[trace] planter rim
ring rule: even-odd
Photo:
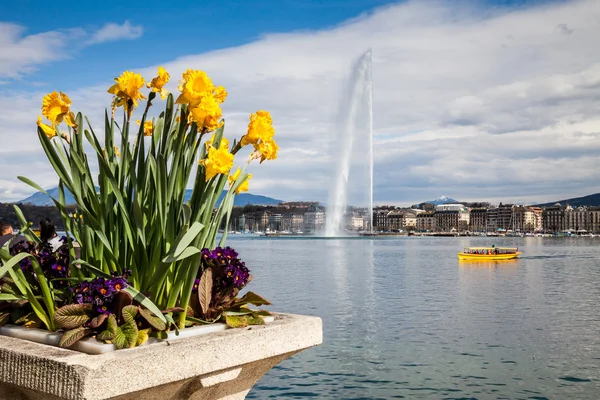
[[[8,324],[0,328],[0,336],[7,336],[42,344],[58,347],[58,345],[62,332],[54,332],[38,328],[29,328],[17,325]],[[166,339],[150,338],[141,346],[152,345],[169,340],[179,340],[189,337],[208,334],[223,331],[230,328],[224,323],[219,322],[211,324],[188,327],[180,330],[178,336],[175,331],[168,332],[168,336]],[[122,351],[117,349],[115,345],[104,343],[92,337],[88,337],[80,340],[68,349],[91,355],[97,355],[117,351]],[[273,316],[263,317],[266,323],[270,323],[274,321]]]
[[[105,399],[170,383],[229,369],[264,359],[302,350],[322,343],[322,323],[321,318],[289,314],[274,314],[275,319],[272,323],[228,330],[175,340],[167,340],[159,343],[97,355],[90,355],[66,349],[41,344],[6,336],[0,336],[0,382],[15,385],[67,399]]]

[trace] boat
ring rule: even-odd
[[[464,248],[463,252],[458,252],[458,260],[508,260],[518,258],[522,253],[517,248],[499,247],[491,246],[493,247],[468,247]]]

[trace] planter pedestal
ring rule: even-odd
[[[0,400],[75,399],[149,400],[222,399],[232,400],[243,399],[253,386],[267,371],[280,362],[302,350],[322,343],[322,322],[320,318],[286,314],[276,314],[275,321],[266,325],[254,326],[153,344],[99,355],[90,355],[10,337],[0,336]]]

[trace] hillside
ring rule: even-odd
[[[256,195],[248,193],[242,193],[237,195],[234,201],[234,206],[244,206],[248,204],[255,205],[278,205],[282,200],[260,195]],[[27,198],[15,203],[19,203],[40,206],[53,206],[54,204],[48,196],[42,193],[38,192]],[[67,191],[65,195],[67,205],[76,203],[71,193]],[[58,198],[58,187],[46,191],[54,198]],[[187,201],[191,196],[192,191],[189,188],[186,192],[185,200]],[[226,192],[224,191],[221,195],[219,201],[221,201]]]
[[[563,200],[550,202],[548,203],[539,204],[536,206],[545,207],[555,205],[557,202],[564,206],[568,204],[573,207],[588,206],[600,206],[600,193],[595,193],[597,194],[593,194],[581,197],[574,198]]]

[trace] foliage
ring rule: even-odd
[[[55,254],[48,254],[35,242],[14,255],[3,249],[0,275],[7,286],[0,289],[0,320],[44,325],[49,330],[61,329],[65,332],[60,344],[67,347],[88,335],[123,348],[142,344],[152,333],[162,338],[166,331],[196,324],[223,320],[233,327],[262,322],[261,314],[248,308],[248,304],[269,304],[263,299],[235,297],[250,280],[249,272],[232,249],[216,247],[218,228],[230,220],[235,195],[248,189],[249,174],[245,170],[250,162],[276,159],[278,151],[270,114],[261,110],[251,115],[247,133],[231,143],[224,135],[224,123],[220,106],[227,96],[225,88],[215,85],[203,71],[189,70],[184,72],[177,99],[165,89],[170,75],[160,67],[159,75],[146,85],[152,90],[145,96],[141,90],[145,82],[141,75],[126,70],[107,91],[114,95],[110,115],[106,110],[103,133],[95,132],[86,116],[71,111],[71,100],[66,94],[54,92],[43,97],[42,113],[49,123],[38,120],[38,137],[49,161],[59,178],[59,195],[53,201],[60,213],[67,235],[64,248]],[[254,148],[246,162],[234,172],[235,156],[246,146]],[[149,113],[158,93],[165,102],[164,110],[154,119]],[[21,222],[21,229],[31,241],[36,239],[19,208],[14,208]],[[136,130],[131,124],[133,112],[147,99]],[[77,209],[71,214],[64,201],[67,189],[74,196]],[[185,202],[186,187],[193,181],[191,200]],[[44,193],[44,189],[25,177],[18,178]],[[60,271],[53,266],[52,258],[62,257]],[[218,253],[226,250],[231,258],[224,262]],[[120,124],[114,114],[123,107],[123,117]],[[225,231],[218,246],[227,240]],[[225,188],[226,194],[219,203],[219,197]],[[197,288],[202,284],[202,301]],[[69,131],[59,130],[63,122]],[[91,172],[97,163],[97,175]]]

